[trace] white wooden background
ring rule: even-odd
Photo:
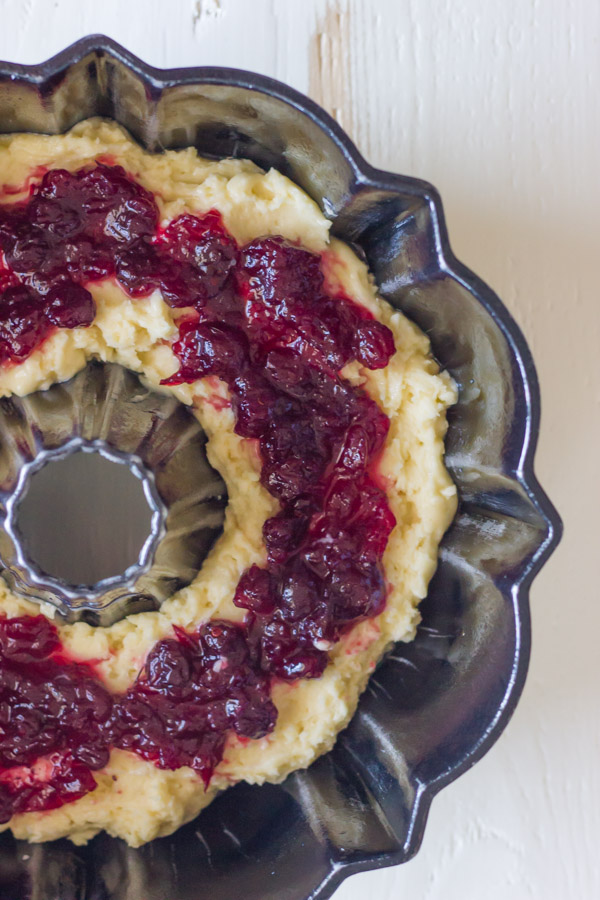
[[[523,699],[505,734],[482,762],[436,798],[420,854],[404,867],[356,876],[342,885],[335,899],[496,900],[595,900],[600,897],[600,726],[598,647],[600,604],[598,584],[600,485],[597,460],[600,435],[600,300],[596,267],[600,256],[600,4],[595,0],[338,0],[46,0],[0,0],[0,59],[38,63],[86,33],[105,32],[156,66],[215,64],[251,69],[276,77],[313,96],[335,113],[373,164],[431,180],[442,191],[454,250],[496,289],[521,324],[532,346],[541,380],[544,410],[538,474],[565,518],[566,532],[562,547],[536,582],[532,597],[534,636],[532,666]]]

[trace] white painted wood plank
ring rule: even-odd
[[[314,19],[315,0],[168,0],[103,0],[96,2],[84,0],[0,0],[0,58],[32,63],[45,59],[86,34],[103,33],[118,40],[131,51],[155,66],[221,65],[253,70],[281,78],[305,91],[308,83],[308,60],[307,47]]]
[[[458,255],[493,285],[523,326],[536,357],[545,410],[537,471],[566,520],[566,535],[561,549],[538,579],[533,590],[534,649],[531,672],[522,701],[505,735],[485,759],[435,800],[421,853],[403,868],[356,876],[339,889],[339,900],[415,898],[421,900],[535,900],[596,900],[600,895],[600,870],[596,846],[600,833],[599,719],[596,637],[600,624],[596,570],[600,484],[596,459],[600,435],[600,302],[595,263],[600,250],[598,234],[600,131],[600,5],[590,0],[341,0],[339,5],[323,0],[104,0],[100,4],[76,0],[0,0],[0,57],[29,63],[42,60],[84,34],[104,31],[153,64],[168,66],[218,64],[248,68],[283,79],[336,110],[372,163],[432,180],[444,197],[452,243]]]
[[[561,550],[538,579],[532,592],[534,644],[531,672],[521,705],[503,738],[484,760],[436,799],[420,855],[401,869],[354,877],[339,892],[340,900],[356,900],[370,892],[382,900],[405,896],[441,900],[486,896],[486,900],[534,900],[544,897],[592,900],[600,895],[600,871],[595,845],[600,834],[598,754],[600,719],[596,693],[598,669],[595,635],[600,624],[597,583],[591,562],[599,535],[597,511],[600,494],[596,458],[600,434],[599,293],[594,263],[600,249],[597,213],[600,197],[597,163],[600,153],[599,65],[600,7],[584,0],[564,3],[392,0],[373,4],[350,0],[343,8],[350,35],[354,137],[372,163],[432,180],[442,192],[455,252],[495,287],[523,327],[534,352],[541,381],[544,408],[538,473],[565,518],[566,534]]]

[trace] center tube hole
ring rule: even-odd
[[[143,482],[124,461],[105,457],[99,452],[84,452],[79,450],[61,458],[51,459],[31,475],[25,492],[18,504],[16,522],[24,553],[40,571],[70,586],[93,587],[102,580],[124,575],[128,568],[139,563],[145,545],[152,533],[153,510],[146,495]]]

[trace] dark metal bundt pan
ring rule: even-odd
[[[169,837],[135,851],[103,834],[81,850],[64,841],[34,848],[4,835],[0,859],[0,898],[50,900],[214,900],[301,900],[328,897],[343,878],[354,872],[403,862],[418,850],[432,796],[489,750],[506,724],[520,695],[527,669],[530,640],[528,593],[530,582],[559,540],[562,523],[532,473],[539,422],[539,391],[532,359],[519,329],[493,292],[452,256],[439,196],[430,184],[370,168],[335,122],[311,101],[280,83],[246,72],[214,68],[161,71],[149,67],[109,39],[96,36],[82,40],[45,64],[34,67],[0,64],[0,131],[60,132],[91,115],[116,118],[149,150],[195,145],[205,156],[246,156],[263,166],[275,166],[308,191],[332,220],[334,233],[362,248],[384,296],[429,333],[435,354],[460,385],[460,399],[448,418],[447,463],[460,491],[460,510],[441,547],[439,567],[422,608],[423,620],[414,643],[398,645],[376,672],[352,722],[329,754],[279,786],[239,786],[225,793],[198,820]]]

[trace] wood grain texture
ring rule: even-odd
[[[357,876],[339,888],[338,900],[416,898],[420,900],[596,900],[600,895],[600,793],[597,634],[600,629],[600,609],[595,558],[598,554],[600,483],[597,460],[600,437],[600,302],[598,282],[600,183],[597,167],[600,156],[600,5],[592,0],[338,0],[135,0],[86,3],[81,0],[0,0],[0,57],[25,62],[39,61],[84,34],[97,31],[109,34],[155,65],[221,64],[257,70],[310,92],[343,122],[371,163],[431,180],[442,192],[454,251],[496,289],[521,324],[532,347],[541,381],[544,411],[537,472],[565,519],[566,531],[562,547],[537,580],[532,595],[534,645],[531,671],[522,701],[505,734],[485,759],[435,800],[421,853],[402,868]]]
[[[336,2],[326,6],[324,13],[318,17],[315,30],[310,44],[309,95],[329,112],[353,139],[355,135],[354,110],[352,87],[353,59],[351,36],[351,9]]]

